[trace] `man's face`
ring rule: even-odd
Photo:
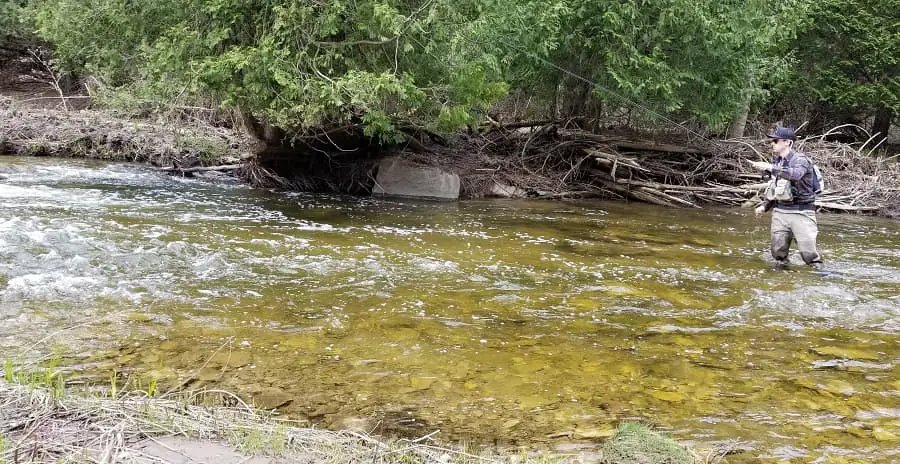
[[[789,140],[777,139],[774,138],[770,140],[773,152],[777,154],[781,154],[785,153],[789,150],[790,144]]]

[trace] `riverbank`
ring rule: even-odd
[[[140,162],[162,167],[181,164],[202,165],[240,164],[253,157],[254,141],[251,137],[234,130],[205,123],[180,121],[159,117],[134,118],[114,111],[94,110],[68,110],[28,105],[0,93],[0,153],[24,156],[53,156],[93,158],[106,160]]]
[[[396,155],[411,162],[457,174],[460,178],[460,197],[595,198],[642,202],[671,207],[702,207],[707,205],[756,207],[765,184],[747,161],[768,160],[769,154],[764,142],[758,139],[686,141],[671,134],[656,136],[617,132],[600,134],[551,122],[494,126],[472,134],[458,134],[444,143],[386,148],[369,153],[292,152],[283,148],[273,149],[232,124],[215,124],[184,112],[166,115],[145,114],[140,117],[106,110],[72,109],[44,104],[37,105],[0,92],[0,154],[79,157],[147,163],[178,175],[232,175],[258,187],[335,193],[368,194],[373,190],[379,158]],[[824,173],[825,190],[816,202],[822,211],[860,213],[900,219],[900,165],[897,154],[876,153],[867,143],[852,145],[827,140],[827,134],[803,139],[797,146],[814,160]]]
[[[41,373],[29,378],[29,384],[23,385],[0,380],[0,462],[201,463],[231,464],[246,463],[332,463],[363,462],[380,464],[407,463],[585,463],[650,464],[654,463],[691,464],[722,462],[721,453],[703,457],[640,424],[622,424],[615,436],[592,453],[546,453],[482,450],[445,446],[432,439],[433,432],[418,439],[385,441],[361,432],[303,428],[252,407],[227,392],[215,390],[156,396],[152,385],[148,390],[121,394],[101,388],[88,395],[67,392],[62,378],[55,374]],[[199,405],[210,398],[228,398],[233,407]],[[13,377],[7,367],[7,378]]]

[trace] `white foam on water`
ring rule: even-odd
[[[850,284],[813,285],[807,284],[798,284],[796,288],[789,290],[758,290],[752,306],[759,308],[765,308],[770,312],[769,317],[779,314],[792,324],[818,326],[856,328],[873,326],[892,331],[900,331],[900,307],[887,300],[873,298]],[[804,320],[796,320],[799,315]]]
[[[430,272],[451,272],[459,269],[459,264],[455,262],[431,257],[422,257],[414,256],[411,260],[412,265],[422,270]]]
[[[68,274],[64,272],[50,272],[39,274],[28,274],[11,278],[3,292],[3,298],[17,300],[37,299],[55,300],[70,298],[80,299],[85,296],[96,294],[102,287],[103,279],[93,276],[80,276]]]

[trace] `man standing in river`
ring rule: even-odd
[[[825,270],[821,256],[816,249],[816,240],[818,232],[814,203],[816,198],[819,183],[811,160],[804,154],[794,151],[793,147],[797,136],[792,128],[777,127],[769,136],[774,156],[771,164],[759,161],[752,161],[753,168],[770,173],[772,180],[767,192],[766,201],[755,210],[757,217],[773,208],[771,227],[771,253],[775,261],[775,268],[780,270],[787,266],[789,250],[792,240],[796,239],[800,254],[804,262],[819,271]]]

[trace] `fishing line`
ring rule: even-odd
[[[697,137],[709,143],[719,145],[718,141],[713,140],[698,132],[650,108],[630,99],[627,97],[605,87],[575,72],[558,65],[550,60],[546,59],[535,53],[519,47],[510,43],[505,43],[504,45],[533,58],[547,65],[606,93],[614,97],[629,106],[635,107],[660,120],[666,123],[681,129],[689,134]],[[472,45],[483,47],[486,43],[473,40],[463,35],[457,35],[456,37]],[[417,43],[423,51],[427,48],[413,36],[407,36],[407,38]],[[433,54],[426,51],[424,52],[438,61],[442,61]]]
[[[552,62],[532,52],[520,48],[512,44],[506,44],[506,45],[539,61],[588,84],[612,96],[617,98],[628,105],[634,106],[659,119],[674,126],[676,126],[691,134],[711,143],[716,143],[716,142],[682,124],[675,121],[662,114],[657,112],[652,109],[634,101],[591,80]]]

